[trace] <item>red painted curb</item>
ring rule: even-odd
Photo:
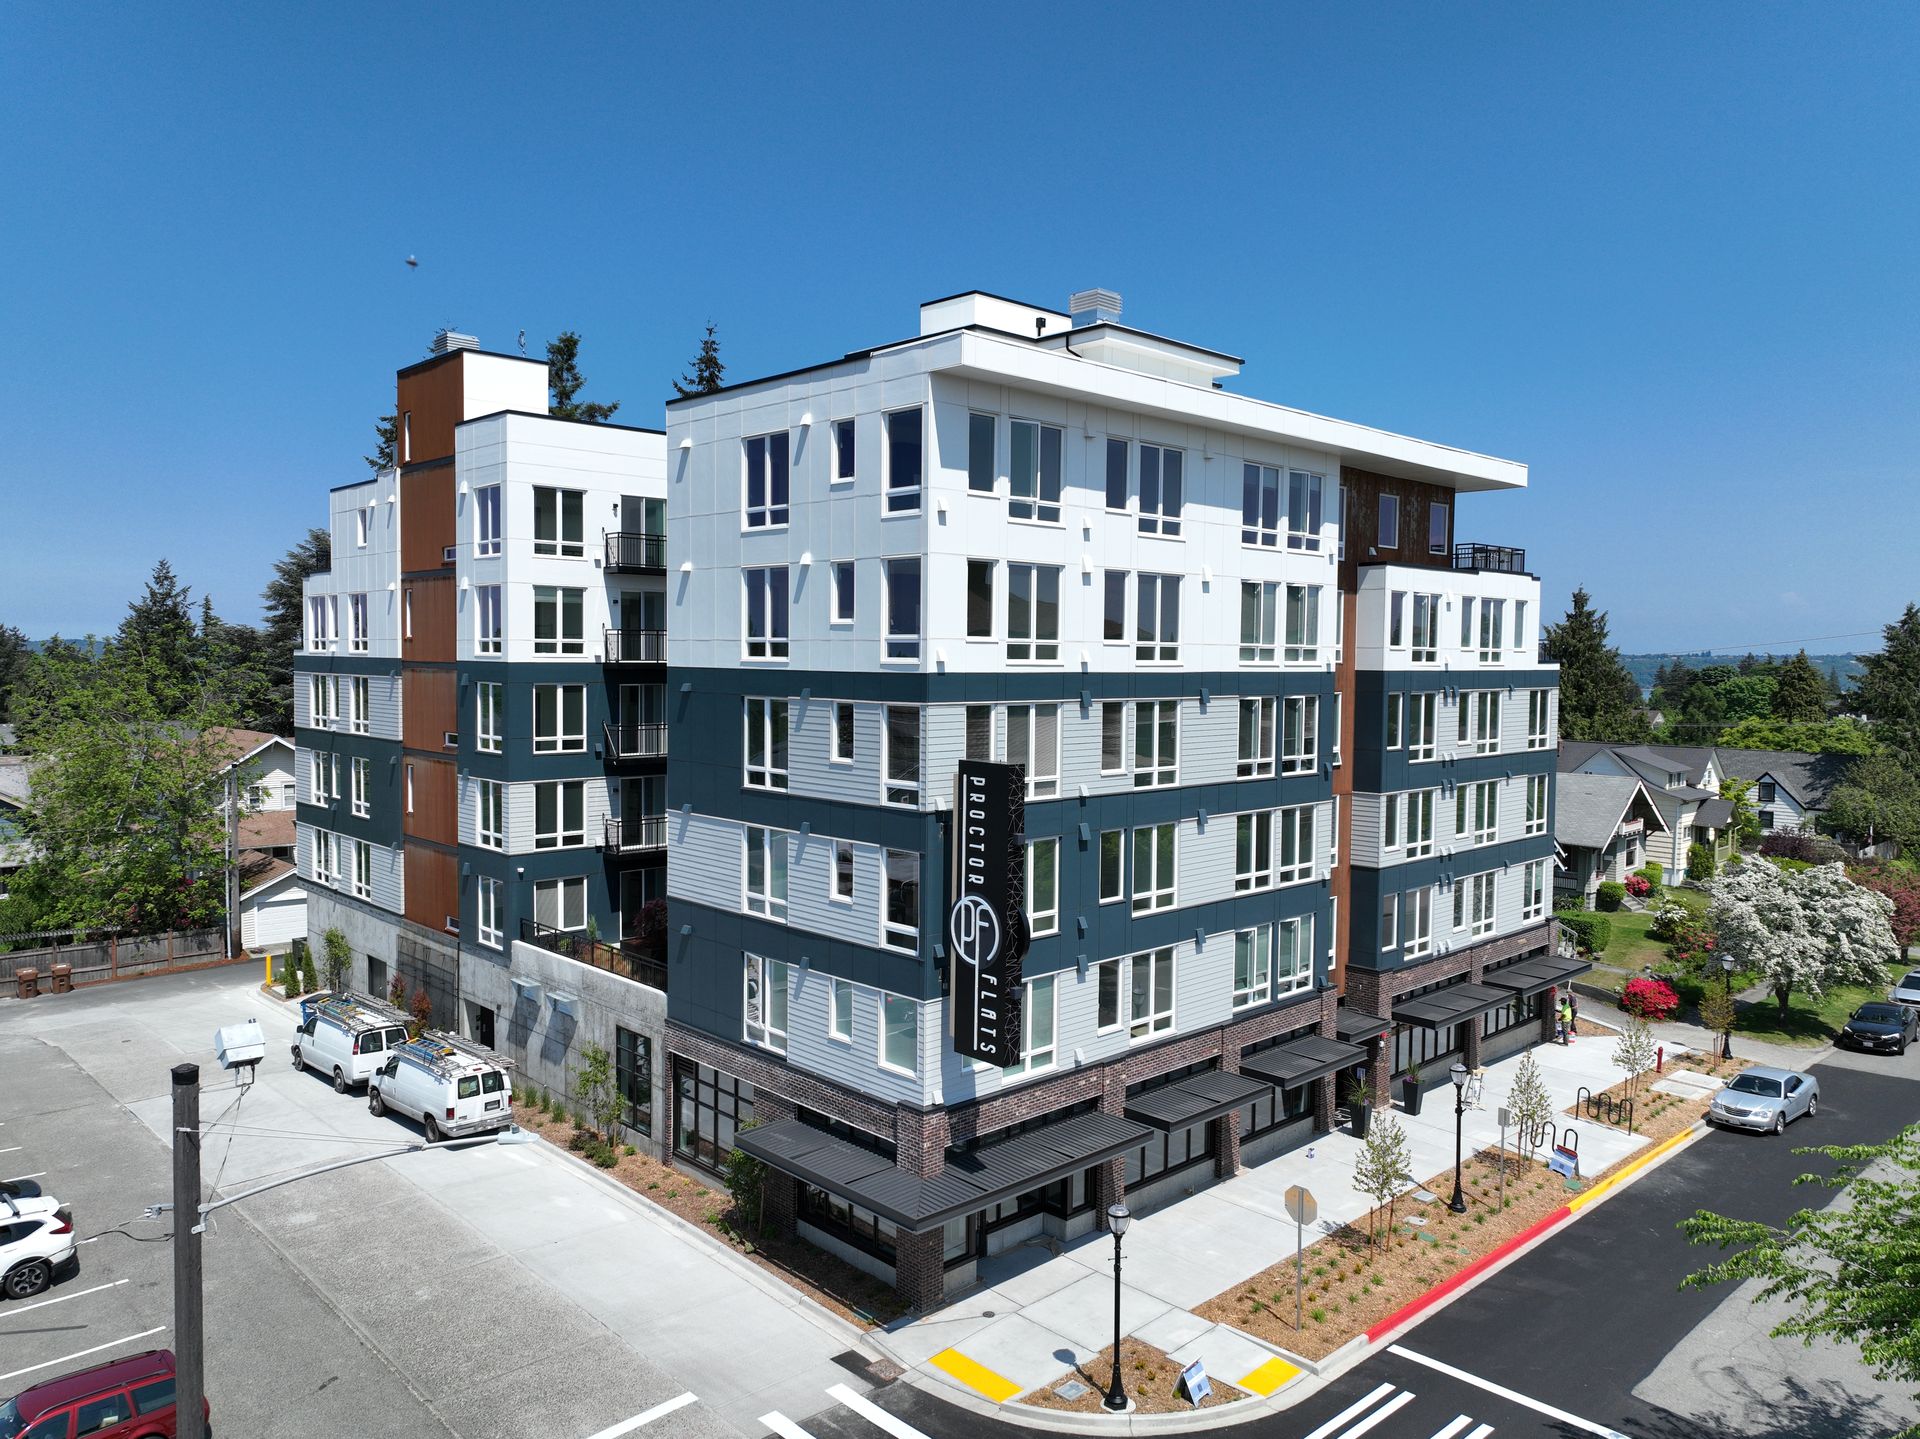
[[[1381,1335],[1392,1331],[1467,1283],[1491,1265],[1573,1215],[1573,1211],[1564,1205],[1480,1258],[1365,1332],[1369,1344],[1376,1342]]]

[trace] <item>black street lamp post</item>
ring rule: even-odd
[[[1123,1202],[1108,1206],[1107,1215],[1114,1242],[1114,1348],[1111,1383],[1102,1403],[1107,1410],[1115,1412],[1125,1411],[1129,1403],[1124,1389],[1121,1348],[1121,1241],[1131,1222],[1131,1214]]]
[[[1456,1145],[1453,1193],[1448,1206],[1449,1210],[1456,1214],[1464,1214],[1467,1210],[1462,1181],[1462,1144],[1465,1088],[1469,1072],[1463,1063],[1457,1062],[1451,1066],[1450,1077],[1455,1089]]]
[[[1720,961],[1724,976],[1726,1000],[1726,1020],[1722,1036],[1723,1042],[1722,1059],[1731,1059],[1731,1031],[1734,1019],[1734,1013],[1731,995],[1731,979],[1736,966],[1736,961],[1732,956],[1722,954]]]

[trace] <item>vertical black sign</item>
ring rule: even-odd
[[[953,870],[948,935],[952,953],[949,1003],[955,1052],[1005,1068],[1021,1061],[1021,965],[1029,940],[1024,910],[1024,816],[1025,766],[968,760],[958,766],[951,840]]]

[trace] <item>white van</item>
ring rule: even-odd
[[[343,1093],[368,1083],[393,1049],[407,1042],[407,1028],[398,1011],[367,1001],[339,998],[313,1002],[292,1046],[292,1063],[296,1069],[310,1068],[331,1076],[336,1091]]]
[[[377,1117],[390,1110],[418,1119],[429,1142],[502,1130],[512,1125],[509,1076],[502,1064],[479,1049],[435,1033],[402,1045],[391,1052],[369,1082],[369,1111]]]

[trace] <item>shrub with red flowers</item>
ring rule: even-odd
[[[1662,980],[1642,976],[1630,981],[1622,994],[1622,1008],[1630,1015],[1650,1021],[1663,1021],[1670,1018],[1679,1008],[1679,999],[1674,989]]]
[[[1890,898],[1895,908],[1891,923],[1896,940],[1904,948],[1920,937],[1920,873],[1905,865],[1880,860],[1848,865],[1847,874],[1853,882]]]
[[[1651,884],[1644,876],[1637,874],[1631,874],[1623,881],[1628,894],[1637,898],[1644,898],[1651,892]]]

